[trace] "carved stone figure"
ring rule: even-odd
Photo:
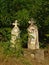
[[[29,34],[28,39],[28,48],[31,49],[39,49],[39,45],[38,34],[38,29],[36,25],[34,24],[34,20],[30,20],[32,21],[29,21],[30,26],[28,28],[28,36]]]
[[[11,32],[11,41],[10,42],[12,43],[11,47],[15,47],[14,46],[16,43],[16,38],[17,40],[20,36],[19,35],[20,31],[18,26],[16,25],[18,24],[17,19],[14,24],[13,22],[14,27]]]

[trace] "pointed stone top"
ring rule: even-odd
[[[31,24],[35,24],[35,22],[33,18],[32,17],[28,23]]]

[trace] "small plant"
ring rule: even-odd
[[[21,58],[21,62],[24,64],[22,65],[33,65],[29,62],[30,61],[25,58],[24,58],[22,60]]]
[[[3,49],[3,54],[5,54],[5,56],[14,56],[19,57],[23,55],[23,50],[20,43],[18,43],[19,42],[20,42],[19,40],[18,42],[16,40],[17,43],[16,43],[14,48],[10,47],[11,44],[9,40],[8,42],[1,42],[0,45]]]

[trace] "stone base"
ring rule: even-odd
[[[30,55],[32,56],[34,56],[35,60],[39,62],[44,61],[44,50],[42,49],[37,49],[39,50],[34,50],[34,52]],[[35,55],[33,55],[33,54],[34,54]]]
[[[29,56],[29,57],[33,59],[31,60],[34,60],[38,62],[44,62],[45,60],[44,56],[46,56],[44,54],[45,50],[43,49],[37,49],[33,50],[29,49],[25,49],[24,52],[24,56]]]
[[[39,45],[37,44],[38,45],[34,44],[28,43],[28,49],[35,50],[35,49],[39,49]]]
[[[28,44],[28,49],[30,49],[34,50],[35,48],[35,44]]]

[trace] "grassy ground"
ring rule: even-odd
[[[4,45],[3,45],[2,44],[0,45],[0,65],[49,65],[49,45],[47,46],[47,48],[45,48],[45,54],[44,55],[45,55],[45,60],[43,62],[39,62],[34,59],[31,57],[30,54],[27,49],[24,49],[24,52],[26,52],[26,55],[22,55],[22,56],[16,57],[16,56],[10,53],[7,53],[7,49],[6,50],[4,49]],[[6,51],[4,52],[4,51]],[[6,52],[6,53],[5,53]],[[10,55],[9,55],[10,54]]]

